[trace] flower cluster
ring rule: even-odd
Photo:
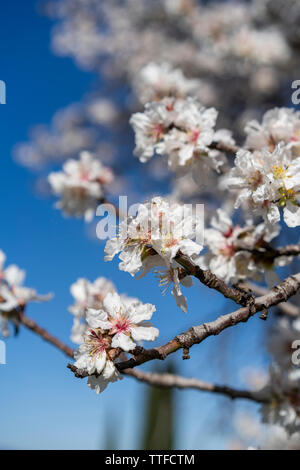
[[[280,221],[280,208],[283,208],[283,217],[286,224],[290,227],[296,227],[300,225],[300,157],[292,158],[291,153],[282,142],[272,152],[264,148],[253,152],[241,149],[237,154],[234,167],[224,179],[222,185],[231,190],[238,191],[238,195],[235,206],[236,208],[243,204],[251,211],[255,214],[262,215],[267,222],[273,225]]]
[[[293,352],[295,352],[292,347],[295,340],[300,340],[300,319],[290,320],[285,317],[279,319],[273,327],[270,335],[268,339],[268,350],[271,355],[273,360],[281,367],[284,369],[292,369],[292,362],[291,357]]]
[[[292,361],[292,355],[296,352],[294,342],[298,342],[296,348],[299,347],[300,333],[300,323],[299,319],[293,320],[289,320],[283,317],[276,325],[270,337],[268,344],[268,348],[274,361],[271,366],[270,370],[269,379],[265,389],[271,398],[270,403],[264,404],[261,409],[262,419],[264,423],[280,425],[290,436],[300,431],[300,377],[299,368]]]
[[[253,63],[258,62],[262,64],[283,63],[289,58],[289,48],[283,36],[277,29],[271,28],[267,28],[263,30],[256,30],[245,26],[232,37],[231,47],[232,53],[238,57],[250,60]]]
[[[22,285],[24,281],[26,273],[15,265],[11,265],[4,269],[4,265],[6,258],[5,254],[0,249],[0,331],[3,336],[6,337],[10,334],[8,322],[12,323],[17,330],[19,323],[18,319],[20,314],[24,311],[27,304],[33,301],[49,301],[53,296],[50,294],[43,296],[37,294],[36,290],[26,287]]]
[[[276,366],[270,368],[270,377],[269,382],[266,388],[272,398],[271,402],[262,406],[261,409],[262,421],[269,424],[277,424],[281,426],[291,435],[300,431],[300,380],[299,371],[293,372],[288,369],[288,372],[275,365]]]
[[[195,96],[201,85],[201,81],[198,79],[189,79],[185,77],[181,69],[177,68],[175,69],[171,67],[171,65],[165,62],[160,65],[151,62],[141,69],[136,81],[136,88],[140,101],[145,104],[149,102],[159,101],[166,97],[171,97],[184,99],[188,96]]]
[[[121,376],[114,362],[122,352],[129,352],[135,349],[136,343],[144,340],[153,341],[158,337],[159,333],[158,329],[154,328],[149,321],[156,309],[152,304],[143,304],[135,299],[124,302],[117,293],[109,293],[104,297],[102,308],[98,310],[92,309],[87,310],[86,320],[89,328],[84,335],[84,342],[75,354],[76,361],[74,365],[80,369],[85,369],[89,374],[88,385],[98,393],[102,392],[110,382],[114,382],[122,377]]]
[[[214,128],[216,123],[217,111],[213,108],[204,108],[197,99],[190,97],[184,100],[167,97],[159,101],[146,104],[144,113],[135,113],[130,120],[135,132],[136,144],[135,153],[143,163],[149,160],[154,154],[163,155],[168,158],[168,165],[170,169],[178,174],[182,174],[192,171],[195,178],[199,182],[204,183],[207,175],[213,170],[218,171],[224,162],[224,154],[210,147],[213,142],[215,144],[221,140],[227,143],[234,143],[229,131],[223,130],[215,132]]]
[[[174,288],[172,292],[179,306],[186,312],[186,300],[180,291],[180,282],[187,285],[191,283],[176,261],[176,256],[180,253],[184,254],[193,259],[202,251],[202,226],[199,215],[193,213],[191,205],[183,205],[156,197],[149,202],[139,205],[136,216],[129,218],[120,223],[118,236],[109,240],[105,248],[105,261],[111,261],[116,254],[120,253],[119,257],[121,261],[119,265],[120,270],[127,271],[133,276],[141,270],[141,277],[148,273],[152,268],[163,267],[167,272],[158,272],[162,286],[174,281]]]
[[[218,209],[216,214],[211,221],[211,228],[205,230],[205,245],[208,249],[204,256],[199,257],[199,263],[202,268],[211,270],[213,273],[226,282],[236,283],[241,280],[250,279],[259,280],[263,272],[269,285],[273,286],[278,280],[277,276],[274,270],[277,266],[283,266],[288,264],[292,260],[288,257],[282,256],[271,259],[264,255],[264,250],[270,249],[269,242],[279,234],[280,229],[278,225],[272,226],[268,226],[263,223],[256,226],[248,225],[242,227],[238,225],[235,226],[225,211]]]
[[[266,112],[264,115],[261,123],[255,120],[249,122],[245,129],[247,136],[245,146],[250,150],[260,150],[266,148],[272,153],[280,142],[284,143],[286,150],[291,152],[291,158],[295,158],[300,156],[300,112],[290,108],[275,108]]]
[[[63,171],[51,173],[48,178],[49,182],[54,193],[61,198],[57,205],[65,214],[79,217],[84,216],[88,222],[93,218],[96,207],[103,196],[103,186],[108,184],[113,180],[113,175],[110,169],[102,165],[100,161],[94,158],[91,153],[85,151],[80,153],[80,157],[79,161],[71,159],[66,162],[63,167]]]
[[[237,122],[236,109],[242,114],[249,103],[247,99],[239,99],[249,96],[249,84],[253,101],[259,108],[269,103],[270,93],[275,92],[277,102],[281,99],[280,92],[283,84],[293,76],[298,76],[297,48],[293,48],[290,41],[291,23],[294,23],[293,34],[297,32],[297,15],[291,15],[287,25],[274,25],[274,19],[262,5],[272,1],[246,3],[241,1],[200,3],[193,0],[130,0],[106,2],[96,2],[92,0],[78,1],[74,9],[73,0],[63,0],[51,3],[51,17],[58,18],[53,33],[53,49],[56,53],[73,57],[79,66],[91,68],[101,76],[101,82],[121,77],[133,92],[147,101],[154,95],[149,89],[153,86],[160,94],[164,87],[169,93],[169,87],[162,84],[176,82],[176,92],[194,92],[176,70],[181,67],[185,75],[200,78],[197,96],[206,106],[219,106],[227,119]],[[38,166],[45,161],[61,161],[87,148],[97,151],[99,144],[93,124],[93,118],[87,110],[86,97],[80,102],[57,113],[50,127],[38,126],[34,129],[30,142],[16,147],[18,160],[27,165]],[[123,118],[124,110],[122,105],[117,111]],[[155,81],[159,69],[162,80]],[[111,144],[116,145],[117,140],[113,136]],[[62,119],[63,115],[71,115],[70,119]],[[286,9],[290,12],[295,10],[294,6]],[[149,68],[146,64],[159,64]],[[132,100],[127,100],[126,104],[132,105]],[[288,16],[280,19],[283,24]],[[168,71],[165,62],[170,63]],[[141,69],[147,71],[140,75]]]

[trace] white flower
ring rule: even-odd
[[[248,149],[255,150],[259,150],[266,148],[272,152],[279,143],[282,142],[290,149],[295,157],[300,156],[300,112],[289,108],[277,108],[267,111],[264,115],[261,124],[255,120],[249,122],[245,129],[247,136],[245,145]]]
[[[236,246],[238,243],[239,236],[246,232],[240,227],[234,227],[232,222],[224,211],[217,209],[217,216],[213,217],[211,223],[213,228],[205,230],[205,244],[210,250],[202,257],[199,260],[201,267],[209,269],[218,277],[228,282],[235,282],[239,279],[245,278],[249,273],[250,253],[240,253]]]
[[[300,209],[299,205],[300,191],[300,158],[291,159],[290,153],[283,144],[279,144],[272,153],[265,149],[251,153],[241,149],[237,154],[234,168],[230,171],[229,175],[224,178],[223,185],[229,189],[240,190],[235,206],[237,209],[242,203],[246,203],[248,208],[254,212],[263,216],[268,223],[274,224],[280,221],[280,213],[279,208],[283,208],[283,215],[285,223],[290,227],[296,227],[300,225]]]
[[[276,424],[282,426],[286,431],[290,435],[300,431],[300,393],[299,380],[294,380],[292,375],[285,369],[281,369],[278,365],[273,365],[270,369],[270,378],[265,390],[271,397],[270,403],[265,404],[261,407],[262,421],[269,424]]]
[[[118,236],[108,241],[105,248],[105,260],[110,262],[118,252],[121,262],[119,266],[120,270],[127,271],[133,276],[141,270],[141,277],[155,267],[164,267],[172,276],[166,275],[169,281],[178,275],[174,270],[181,268],[174,258],[180,252],[188,256],[192,259],[200,253],[202,246],[197,241],[202,234],[200,232],[202,225],[197,218],[189,204],[185,206],[174,202],[169,202],[158,197],[145,204],[140,204],[136,216],[123,221],[120,225]]]
[[[214,135],[214,128],[217,116],[217,111],[213,108],[203,108],[195,99],[189,98],[185,102],[178,101],[175,105],[176,114],[174,122],[174,126],[165,137],[166,148],[165,152],[168,156],[168,160],[169,166],[173,171],[177,171],[200,160],[209,160],[209,150],[208,146],[212,143]]]
[[[145,103],[153,101],[157,101],[165,97],[171,96],[178,98],[186,98],[188,95],[195,94],[197,89],[201,84],[200,80],[196,79],[189,79],[185,77],[181,69],[173,69],[170,64],[164,62],[160,65],[151,62],[141,69],[135,84],[137,88],[139,97],[141,102]]]
[[[235,283],[246,278],[250,278],[260,280],[260,273],[264,273],[268,282],[272,274],[275,266],[288,264],[290,259],[282,257],[277,258],[271,262],[260,253],[259,249],[265,242],[269,242],[279,234],[279,226],[268,226],[261,224],[255,227],[250,225],[244,227],[238,226],[234,226],[230,218],[222,209],[218,209],[216,216],[213,217],[211,223],[212,228],[205,230],[205,245],[208,249],[208,252],[198,260],[200,266],[204,269],[209,269],[218,277],[227,282]]]
[[[231,46],[233,53],[240,57],[256,62],[265,64],[280,63],[286,61],[289,55],[289,48],[283,35],[278,29],[268,28],[263,30],[251,29],[247,26],[245,26],[232,36],[231,40],[232,42]]]
[[[89,387],[99,393],[105,389],[109,382],[113,382],[122,378],[116,367],[114,362],[122,351],[132,351],[136,346],[135,342],[139,342],[143,340],[154,341],[160,332],[148,322],[151,318],[155,310],[154,306],[150,304],[143,304],[135,299],[122,298],[116,293],[108,293],[103,302],[103,308],[99,310],[92,309],[88,309],[86,319],[89,327],[84,336],[84,342],[75,354],[76,361],[75,366],[80,369],[85,369],[90,376],[88,380]]]
[[[79,217],[84,216],[88,222],[92,219],[96,208],[103,195],[103,185],[108,184],[112,181],[113,177],[111,170],[105,167],[88,152],[81,152],[79,161],[71,159],[66,162],[63,167],[63,171],[59,172],[51,173],[48,178],[50,184],[54,193],[62,198],[56,205],[67,215]]]
[[[85,314],[87,308],[101,308],[105,297],[109,292],[115,292],[115,287],[113,283],[109,280],[103,277],[98,278],[92,283],[86,279],[82,278],[78,279],[75,283],[70,286],[70,291],[75,300],[75,303],[69,307],[69,311],[76,317],[83,317]]]
[[[146,104],[144,113],[136,113],[132,115],[130,121],[135,133],[135,141],[136,143],[135,154],[139,157],[140,161],[145,162],[149,159],[156,153],[164,153],[164,137],[167,132],[173,120],[174,108],[174,100],[171,98],[166,98],[159,102],[154,102]]]
[[[103,310],[99,310],[89,309],[87,315],[87,322],[93,328],[101,328],[105,330],[109,330],[109,334],[112,335],[111,347],[116,348],[120,348],[124,351],[132,351],[136,346],[135,342],[139,342],[143,340],[154,341],[159,334],[158,329],[153,327],[150,323],[145,321],[150,320],[156,309],[152,304],[143,304],[135,300],[124,303],[117,293],[112,294],[110,292],[105,298],[103,304]]]
[[[0,330],[4,337],[9,335],[8,321],[13,322],[17,328],[18,324],[18,313],[22,312],[28,303],[32,301],[42,302],[50,300],[52,298],[52,294],[42,296],[38,294],[35,289],[27,288],[22,285],[26,274],[24,270],[20,270],[16,265],[11,265],[5,269],[3,269],[6,257],[4,253],[0,249]]]
[[[151,256],[159,256],[154,261],[153,265],[161,266],[162,260],[164,265],[170,266],[179,251],[189,256],[197,255],[203,247],[194,241],[197,237],[199,228],[196,218],[190,205],[185,206],[174,202],[169,202],[158,196],[147,203],[139,205],[136,217],[126,219],[120,224],[118,236],[108,241],[105,248],[105,260],[112,260],[117,253],[121,252],[120,257],[122,262],[119,266],[121,270],[128,271],[133,275],[137,273],[142,267],[147,258]]]
[[[23,307],[29,302],[34,301],[41,302],[50,300],[52,298],[52,294],[42,296],[38,294],[35,289],[25,287],[22,285],[25,279],[26,273],[25,271],[20,269],[15,265],[10,265],[3,273],[5,280],[9,288],[10,293],[14,296],[15,300],[15,307],[19,306]],[[4,310],[4,306],[2,304],[0,308]]]
[[[111,361],[107,361],[104,368],[99,376],[93,375],[88,377],[88,381],[87,383],[90,389],[95,391],[98,395],[99,394],[104,391],[109,383],[113,383],[123,378]]]
[[[214,171],[219,172],[226,159],[224,153],[209,147],[213,144],[223,141],[228,144],[234,143],[231,133],[224,129],[214,132],[218,112],[213,108],[204,108],[197,99],[189,97],[185,99],[177,99],[168,97],[158,102],[153,102],[146,105],[144,113],[137,113],[133,115],[130,121],[135,131],[136,143],[135,153],[143,163],[156,154],[167,156],[169,169],[180,175],[191,171],[197,183],[206,184],[210,173]]]
[[[111,281],[101,276],[92,283],[86,279],[82,278],[78,279],[75,283],[71,285],[70,291],[75,300],[75,303],[69,307],[69,311],[75,316],[72,329],[71,338],[72,341],[77,344],[81,344],[83,340],[83,335],[87,327],[85,319],[87,309],[90,308],[98,309],[102,308],[105,296],[110,292],[115,292],[115,286]]]
[[[84,336],[84,344],[81,345],[75,355],[76,363],[75,361],[75,366],[80,369],[86,369],[90,376],[88,383],[91,389],[95,389],[96,393],[99,393],[105,389],[110,382],[114,382],[117,380],[122,378],[115,366],[113,361],[114,357],[112,356],[111,339],[109,336],[103,334],[103,331],[99,329],[92,329]],[[96,374],[94,378],[93,374]]]
[[[84,339],[84,335],[86,332],[88,327],[85,321],[82,321],[79,317],[75,317],[73,321],[73,323],[71,331],[71,335],[70,337],[72,342],[81,345]]]

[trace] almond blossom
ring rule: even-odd
[[[10,335],[8,324],[9,321],[14,324],[17,329],[18,327],[18,314],[23,311],[28,303],[34,301],[39,302],[48,301],[52,298],[52,294],[42,296],[38,294],[35,289],[29,288],[22,285],[25,279],[26,273],[25,271],[20,269],[15,265],[11,265],[4,269],[4,265],[6,258],[5,254],[0,249],[0,331],[4,337]]]
[[[156,309],[152,304],[144,304],[135,300],[127,302],[122,301],[121,297],[116,293],[109,293],[105,298],[103,304],[103,310],[88,309],[87,318],[88,324],[93,328],[101,328],[105,330],[109,330],[109,333],[112,337],[111,347],[116,348],[120,348],[124,351],[132,351],[136,346],[135,342],[139,342],[143,340],[153,341],[158,337],[159,333],[158,329],[154,327],[148,322],[151,318]]]
[[[266,28],[262,30],[256,30],[245,26],[247,27],[242,27],[240,31],[233,35],[231,47],[232,52],[239,57],[247,59],[253,62],[259,62],[263,64],[284,63],[287,59],[289,55],[289,47],[284,37],[280,31],[274,28]]]
[[[202,268],[211,270],[217,276],[227,282],[235,283],[241,280],[249,278],[259,280],[263,272],[268,283],[272,285],[278,280],[274,272],[274,268],[279,265],[282,266],[288,264],[291,260],[286,257],[279,257],[271,262],[259,256],[259,250],[265,243],[269,242],[279,234],[279,226],[268,226],[261,224],[255,227],[252,225],[247,225],[243,227],[234,224],[224,210],[218,209],[216,214],[211,221],[211,228],[205,230],[205,245],[208,249],[204,256],[199,257],[199,263]]]
[[[209,161],[209,150],[208,146],[213,142],[214,134],[214,128],[216,121],[218,112],[213,108],[204,109],[194,98],[188,98],[186,101],[179,103],[177,114],[174,124],[174,128],[172,128],[165,138],[166,144],[166,152],[168,155],[168,163],[171,170],[176,171],[184,169],[188,165],[194,164],[196,160],[208,162],[207,165],[211,165],[217,169],[218,165],[213,158]]]
[[[270,369],[270,375],[269,382],[264,389],[271,395],[271,402],[264,404],[261,409],[262,422],[270,424],[276,424],[283,427],[289,435],[291,435],[300,431],[300,380],[299,371],[295,374],[288,370],[281,369],[278,365],[274,364]]]
[[[262,215],[269,224],[275,224],[280,221],[280,209],[283,209],[283,217],[286,224],[290,227],[296,227],[300,225],[300,207],[299,203],[300,195],[300,158],[292,159],[289,152],[285,148],[284,144],[279,144],[272,153],[265,149],[252,153],[245,150],[239,150],[235,159],[235,165],[228,175],[223,179],[222,186],[232,190],[238,190],[238,195],[235,205],[237,209],[242,203],[255,214]]]
[[[103,166],[99,160],[95,159],[91,153],[85,151],[80,153],[80,160],[75,160],[71,159],[66,162],[63,167],[63,171],[51,173],[48,178],[49,182],[54,193],[61,198],[55,206],[62,210],[64,214],[79,217],[84,216],[86,221],[90,221],[93,217],[96,208],[103,196],[103,187],[113,181],[113,174],[109,168]]]
[[[159,154],[163,154],[165,149],[164,142],[164,138],[173,122],[177,111],[174,110],[175,102],[174,98],[164,98],[162,101],[149,103],[146,104],[144,113],[136,113],[132,115],[130,121],[135,133],[135,142],[136,144],[135,153],[143,163],[150,159],[155,153]]]
[[[84,342],[75,353],[75,360],[76,358],[75,366],[81,369],[86,369],[89,374],[91,375],[88,380],[88,384],[90,388],[95,390],[98,393],[102,392],[110,382],[114,382],[122,378],[114,365],[115,351],[111,347],[111,338],[103,333],[106,333],[100,329],[91,329],[84,335]]]
[[[75,316],[71,334],[71,340],[77,344],[81,344],[83,339],[83,335],[87,328],[87,325],[85,320],[87,309],[92,308],[97,309],[102,308],[104,299],[107,294],[116,290],[114,284],[109,280],[103,277],[98,277],[93,283],[83,278],[78,279],[70,288],[71,293],[75,300],[75,303],[69,307],[69,311]]]
[[[282,317],[273,330],[268,343],[268,349],[272,356],[273,362],[270,367],[269,378],[264,390],[268,393],[271,398],[270,402],[263,405],[261,409],[262,421],[269,424],[276,424],[282,427],[286,431],[288,435],[294,435],[300,431],[300,374],[299,367],[292,362],[292,355],[295,350],[294,342],[300,340],[300,323],[299,318],[292,320]]]
[[[146,104],[144,113],[137,113],[132,116],[131,123],[135,132],[136,143],[135,154],[139,157],[140,161],[145,162],[155,154],[167,156],[169,168],[177,174],[183,174],[191,171],[198,182],[205,183],[207,175],[212,171],[220,171],[225,159],[224,154],[210,147],[212,143],[216,143],[225,140],[226,143],[234,143],[230,132],[225,130],[214,131],[218,112],[213,108],[204,108],[197,99],[189,97],[185,100],[168,97],[160,101]]]
[[[173,293],[177,301],[181,295],[178,275],[181,269],[175,258],[179,252],[188,256],[193,259],[202,251],[202,244],[198,242],[202,237],[202,224],[199,218],[190,205],[183,205],[156,197],[149,202],[139,205],[136,216],[127,219],[120,223],[118,236],[107,241],[105,248],[105,261],[110,261],[119,253],[120,262],[119,269],[128,272],[133,276],[139,272],[142,277],[152,269],[163,267],[166,271],[162,277],[169,282],[174,282],[176,287]]]
[[[136,81],[136,86],[140,100],[144,103],[161,100],[162,99],[169,96],[179,98],[185,98],[190,95],[195,94],[197,90],[201,85],[200,79],[189,79],[185,77],[181,69],[177,68],[175,69],[171,67],[171,65],[165,62],[159,65],[151,62],[141,69],[141,70]]]
[[[158,329],[153,327],[149,322],[156,308],[150,304],[143,304],[135,299],[125,301],[116,293],[108,293],[103,302],[103,308],[98,310],[92,309],[88,309],[86,318],[89,329],[84,336],[84,343],[80,346],[78,351],[75,355],[76,361],[75,366],[81,369],[86,369],[90,376],[87,384],[98,393],[104,390],[107,386],[109,382],[114,382],[121,377],[114,363],[115,360],[123,350],[127,352],[134,350],[137,342],[144,340],[151,341],[155,340],[159,334]]]
[[[249,122],[244,130],[247,132],[246,147],[251,150],[260,150],[266,147],[271,152],[273,152],[276,146],[281,142],[285,144],[287,148],[291,150],[293,156],[296,157],[300,156],[300,112],[290,108],[275,108],[266,112],[264,115],[261,123],[255,120]]]

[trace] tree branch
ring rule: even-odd
[[[46,330],[42,328],[33,320],[27,317],[22,313],[19,318],[19,322],[28,329],[32,331],[38,335],[44,340],[50,343],[54,346],[60,350],[69,357],[73,359],[74,357],[74,350],[70,347],[63,343],[57,338],[52,335]]]
[[[299,317],[300,317],[300,308],[290,302],[282,302],[284,303],[279,303],[277,306],[283,313],[294,318]],[[266,288],[259,286],[251,282],[243,282],[240,286],[244,289],[248,289],[252,290],[255,294],[262,296],[263,295],[265,295],[269,292]]]
[[[237,153],[240,149],[241,148],[236,145],[233,145],[222,142],[214,142],[208,146],[211,147],[209,148],[216,150],[218,150],[227,154],[234,155],[238,154]]]
[[[250,294],[242,290],[235,288],[231,287],[218,277],[209,270],[203,270],[192,262],[189,257],[179,252],[175,258],[178,264],[182,266],[188,274],[195,277],[202,283],[208,287],[216,290],[223,294],[224,297],[234,300],[237,304],[245,306],[250,304],[254,302],[254,297]]]
[[[214,321],[197,326],[191,328],[184,333],[179,335],[164,345],[154,349],[146,350],[142,348],[137,348],[133,354],[132,358],[117,364],[118,371],[122,371],[128,368],[133,368],[151,360],[156,359],[164,360],[169,355],[180,349],[189,349],[195,344],[199,344],[207,338],[211,336],[220,334],[224,330],[243,322],[247,322],[250,318],[258,312],[267,310],[269,307],[277,305],[293,296],[300,288],[300,273],[285,279],[283,282],[276,286],[268,293],[256,299],[253,305],[241,308],[231,313],[219,317]]]
[[[119,371],[136,379],[150,384],[163,387],[192,388],[226,395],[232,398],[243,398],[261,402],[267,401],[267,397],[263,396],[260,392],[252,392],[235,390],[225,386],[221,386],[210,384],[194,379],[189,379],[171,375],[172,374],[154,374],[131,369],[151,360],[158,359],[162,360],[172,353],[180,349],[188,350],[195,344],[199,344],[208,337],[213,335],[217,335],[227,328],[243,322],[247,322],[255,313],[268,308],[285,302],[300,289],[300,273],[285,279],[282,283],[276,286],[268,293],[256,299],[253,304],[226,315],[220,316],[214,321],[197,326],[191,328],[184,333],[179,335],[164,345],[160,347],[148,350],[138,347],[133,351],[133,358],[115,364]],[[74,356],[74,350],[52,335],[23,313],[19,318],[19,322],[24,326],[40,336],[43,339],[56,347],[72,359]],[[68,368],[73,371],[76,377],[84,378],[89,375],[87,371],[77,369],[73,364],[68,364]]]
[[[239,390],[226,386],[209,383],[193,378],[187,378],[176,375],[164,373],[163,374],[146,372],[135,369],[127,369],[125,373],[142,382],[144,382],[150,385],[165,388],[173,387],[181,389],[195,389],[201,391],[211,392],[217,394],[224,395],[232,399],[247,399],[261,403],[265,403],[269,401],[269,397],[263,391],[257,391]]]
[[[134,369],[126,369],[121,373],[153,386],[164,388],[169,388],[173,387],[181,389],[193,389],[201,391],[204,391],[226,396],[231,399],[246,399],[261,403],[266,403],[269,401],[269,397],[262,391],[257,391],[239,390],[226,386],[209,383],[193,378],[187,378],[172,374],[164,373],[158,373],[146,372]],[[68,367],[74,374],[78,378],[84,378],[88,376],[87,371],[78,369],[73,365],[69,364]]]
[[[269,263],[273,263],[276,258],[284,256],[288,257],[293,256],[300,256],[300,245],[294,244],[296,245],[288,245],[284,247],[280,248],[274,248],[268,244],[264,244],[263,246],[258,248],[252,249],[248,249],[241,246],[239,251],[246,251],[251,253],[255,259],[261,260]]]

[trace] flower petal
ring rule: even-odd
[[[135,344],[128,335],[127,335],[123,333],[118,333],[113,337],[112,342],[112,344],[111,344],[113,348],[120,348],[124,351],[130,351],[134,349],[136,345]]]
[[[148,341],[154,341],[159,335],[159,330],[151,325],[152,324],[146,324],[142,326],[136,326],[131,328],[131,334],[134,340],[137,341],[147,340]]]

